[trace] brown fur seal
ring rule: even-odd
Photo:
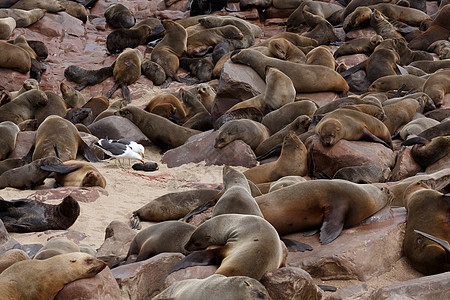
[[[25,165],[26,163],[25,161],[20,158],[10,158],[0,161],[0,175],[7,171],[11,169],[17,168]]]
[[[439,57],[439,59],[443,60],[444,59],[449,59],[450,57],[450,41],[446,40],[438,40],[430,45],[427,50],[427,51],[436,53]]]
[[[353,140],[369,139],[369,140],[381,143],[387,147],[392,148],[392,144],[391,135],[387,127],[381,121],[374,117],[358,111],[341,108],[329,113],[321,120],[319,122],[315,128],[315,131],[320,138],[321,142],[326,146],[332,146],[337,143],[340,139]]]
[[[1,9],[0,12],[0,17],[2,18],[11,17],[15,19],[16,23],[16,27],[19,28],[27,27],[33,24],[39,20],[44,16],[46,12],[44,9],[36,8],[34,9],[29,10],[15,9]]]
[[[153,82],[153,85],[158,86],[162,84],[166,79],[166,75],[164,69],[158,64],[154,62],[149,59],[144,59],[141,65],[141,70],[142,74],[146,76],[147,78]]]
[[[438,107],[442,106],[444,99],[446,93],[450,93],[450,70],[445,70],[439,71],[429,77],[426,81],[423,86],[423,91],[428,94],[435,104],[437,108]]]
[[[265,287],[258,281],[252,278],[241,276],[237,276],[227,277],[219,274],[215,274],[203,279],[188,279],[175,282],[153,298],[151,300],[170,299],[176,300],[191,299],[202,300],[226,298],[226,299],[241,300],[255,300],[259,299],[264,300],[272,299],[271,298]]]
[[[135,25],[136,20],[133,14],[127,7],[120,3],[113,3],[106,8],[104,14],[107,24],[114,28],[129,28]]]
[[[332,52],[329,47],[323,46],[318,46],[309,52],[306,56],[306,64],[311,65],[321,65],[329,68],[333,70],[335,70],[337,63],[334,58]]]
[[[338,41],[339,39],[334,32],[333,27],[328,21],[320,16],[310,13],[304,10],[303,13],[307,25],[310,26],[311,29],[312,30],[302,34],[304,36],[315,39],[320,45],[327,44],[333,41]]]
[[[303,51],[302,51],[296,46],[288,40],[284,38],[276,38],[270,40],[268,46],[269,51],[271,52],[273,56],[285,60],[297,63],[306,63],[306,57]]]
[[[343,8],[338,5],[333,3],[329,3],[314,1],[302,1],[294,8],[296,8],[289,16],[286,24],[288,28],[293,28],[298,26],[304,23],[305,19],[304,12],[306,11],[314,15],[320,16],[325,19],[329,19],[333,14],[341,10]]]
[[[54,156],[59,157],[62,161],[75,160],[78,151],[89,161],[98,161],[98,159],[89,147],[83,142],[77,129],[70,121],[66,120],[59,116],[51,115],[45,119],[38,128],[34,145],[34,151],[32,157],[33,161],[41,158]]]
[[[188,128],[204,131],[211,129],[213,129],[212,119],[210,114],[203,105],[200,100],[200,95],[194,93],[190,91],[186,91],[183,89],[179,89],[180,98],[182,102],[186,108],[187,114],[182,126]]]
[[[448,211],[450,208],[449,196],[432,189],[422,181],[420,181],[411,185],[405,192],[405,207],[408,211],[406,225],[405,235],[403,243],[403,250],[406,256],[413,267],[420,272],[426,275],[430,275],[450,271],[450,262],[448,258],[449,250],[444,248],[433,240],[429,240],[425,235],[417,232],[416,230],[447,242],[450,241],[450,228],[448,220]]]
[[[48,166],[41,168],[45,170],[54,172],[55,184],[57,186],[67,186],[86,187],[99,186],[105,188],[106,184],[106,180],[96,167],[89,163],[84,161],[70,160],[64,162],[64,164]],[[65,167],[72,166],[77,167],[76,171]]]
[[[258,156],[265,154],[273,148],[278,145],[282,143],[284,138],[288,135],[289,131],[293,131],[297,136],[307,131],[312,121],[311,118],[305,115],[299,116],[293,121],[278,131],[274,133],[268,138],[258,145],[258,146],[255,150],[255,154]]]
[[[111,103],[106,110],[102,111],[95,119],[93,122],[95,122],[105,117],[114,115],[114,112],[126,106],[126,100],[124,99],[120,99]]]
[[[163,117],[168,118],[174,118],[177,120],[182,120],[186,117],[187,113],[186,109],[182,103],[178,98],[171,94],[159,94],[150,99],[150,100],[144,109],[145,111],[156,114]]]
[[[161,253],[166,252],[177,252],[186,255],[190,253],[190,251],[185,250],[184,246],[188,241],[191,235],[197,227],[187,223],[179,221],[165,221],[146,228],[138,233],[131,242],[127,257],[127,263],[142,261]]]
[[[30,258],[26,252],[20,249],[11,249],[3,253],[0,257],[0,274],[6,269],[15,263],[19,261],[25,260],[29,260]]]
[[[371,54],[375,48],[383,39],[380,35],[374,35],[376,36],[358,38],[348,41],[344,42],[334,53],[335,58],[342,56],[360,53]]]
[[[276,110],[265,115],[261,122],[263,124],[269,129],[271,133],[279,132],[283,127],[292,122],[299,116],[304,115],[310,116],[314,114],[317,109],[317,105],[313,101],[307,100],[302,100],[300,101],[296,101],[292,103],[287,104],[280,108]]]
[[[170,77],[178,81],[180,80],[177,74],[179,67],[179,58],[186,52],[187,46],[187,33],[185,29],[180,25],[172,21],[163,21],[162,24],[166,32],[164,37],[154,48],[151,55],[151,60],[161,66],[164,70],[166,74],[166,77]]]
[[[0,67],[14,70],[23,73],[27,73],[31,68],[31,60],[27,52],[18,46],[8,43],[4,41],[0,41],[0,51],[2,54],[0,57]]]
[[[267,67],[266,72],[266,88],[263,94],[261,94],[249,99],[238,103],[229,109],[227,112],[243,108],[254,107],[260,110],[264,115],[279,108],[289,103],[294,102],[296,93],[292,80],[285,74],[276,68],[271,67]]]
[[[254,167],[247,170],[243,173],[249,180],[256,184],[275,181],[284,176],[293,175],[304,176],[308,174],[307,161],[307,150],[305,146],[295,133],[290,132],[284,139],[280,156],[276,161]]]
[[[421,137],[416,137],[409,139],[402,143],[401,145],[408,146],[414,145],[411,150],[411,154],[414,160],[421,166],[425,168],[443,158],[450,152],[450,136],[438,136],[428,140]]]
[[[205,29],[193,34],[187,38],[187,48],[186,53],[190,56],[200,56],[204,55],[207,51],[209,47],[213,47],[220,41],[224,39],[243,39],[243,34],[237,27],[233,25],[224,25],[224,26]]]
[[[58,0],[58,1],[64,8],[66,13],[80,20],[84,23],[86,23],[88,16],[86,8],[81,4],[73,1],[67,0]]]
[[[47,259],[56,255],[75,252],[80,252],[79,246],[72,241],[66,238],[60,238],[56,237],[49,240],[36,254],[33,259],[40,260]]]
[[[123,99],[124,97],[128,103],[131,103],[131,96],[129,91],[128,86],[138,80],[141,74],[141,65],[143,60],[143,56],[141,52],[137,49],[126,48],[117,58],[114,65],[113,72],[113,76],[115,81],[115,85],[110,89],[106,95],[107,98],[110,98],[115,91],[120,87],[122,90]]]
[[[48,100],[46,105],[38,107],[35,111],[34,117],[37,121],[38,127],[47,117],[51,115],[55,115],[63,117],[67,114],[67,107],[65,102],[63,98],[57,94],[51,91],[45,91]]]
[[[216,93],[216,91],[210,85],[206,83],[201,84],[197,86],[197,91],[200,97],[199,99],[205,108],[208,112],[211,112],[213,103]]]
[[[392,136],[402,125],[404,125],[410,121],[411,121],[414,116],[417,112],[422,113],[425,105],[425,100],[422,98],[417,99],[411,98],[406,98],[393,104],[383,106],[386,118],[383,122],[389,130]]]
[[[450,59],[444,59],[446,60],[441,60],[431,61],[423,60],[415,61],[410,64],[410,66],[418,68],[429,74],[438,71],[439,69],[443,69],[450,68]]]
[[[343,28],[346,33],[354,29],[363,27],[367,25],[369,25],[370,19],[372,15],[372,9],[366,6],[362,6],[358,7],[350,14],[343,20]]]
[[[161,143],[173,147],[177,147],[185,143],[189,137],[190,137],[201,132],[199,131],[180,126],[162,117],[145,111],[136,107],[128,106],[117,111],[115,115],[121,116],[126,118],[133,122],[149,139],[156,143]]]
[[[400,137],[404,140],[406,140],[407,139],[409,135],[418,135],[425,130],[426,130],[441,123],[439,121],[429,117],[420,117],[422,118],[415,119],[409,122],[404,126],[402,128],[399,133]]]
[[[252,215],[232,214],[224,214],[212,218],[201,224],[192,234],[189,240],[185,245],[185,249],[191,251],[200,250],[212,245],[216,245],[220,247],[210,250],[202,251],[212,259],[222,259],[220,265],[214,274],[221,274],[227,276],[247,276],[259,280],[268,271],[274,270],[285,265],[286,252],[284,250],[277,232],[264,218]],[[173,267],[171,271],[190,266],[189,262],[190,258],[196,255],[202,255],[204,254],[194,253],[181,260]]]
[[[377,165],[373,164],[369,164],[367,165],[355,166],[349,167],[345,167],[340,169],[333,175],[333,179],[341,179],[353,182],[362,184],[366,183],[385,182],[389,177],[391,172],[389,168],[384,168],[384,169]]]
[[[299,69],[299,64],[268,57],[257,51],[249,49],[243,49],[231,56],[231,60],[235,63],[241,63],[250,66],[264,79],[266,67],[268,66],[277,68],[291,78],[292,81],[297,92],[303,93],[308,92],[333,91],[338,92],[347,92],[349,87],[345,80],[335,71],[323,66],[307,65],[303,65]]]
[[[299,183],[255,198],[265,218],[269,221],[281,235],[313,228],[321,227],[320,232],[320,244],[328,244],[339,236],[343,228],[351,227],[375,213],[388,204],[392,197],[387,188],[380,188],[370,184],[357,184],[344,180],[335,179],[331,180],[316,180]]]
[[[263,217],[263,216],[257,204],[252,195],[248,180],[244,174],[239,171],[228,166],[223,167],[223,178],[224,186],[223,193],[220,197],[215,205],[212,213],[212,217],[225,214],[238,214],[253,215]]]
[[[30,189],[37,185],[39,185],[43,183],[45,179],[49,176],[51,172],[42,170],[41,167],[42,166],[57,164],[61,163],[61,160],[55,157],[49,157],[40,159],[26,165],[6,171],[0,175],[0,188],[11,187],[19,189]]]
[[[99,69],[93,70],[89,70],[75,65],[71,65],[64,70],[64,75],[67,80],[80,84],[74,87],[74,88],[79,91],[83,89],[87,86],[95,85],[102,82],[109,77],[113,76],[113,65],[108,67],[104,67]]]
[[[105,268],[105,263],[88,254],[75,252],[56,256],[45,260],[27,260],[18,262],[7,269],[3,272],[0,281],[0,290],[3,296],[7,299],[53,299],[62,288],[67,284],[73,281],[83,278],[89,278],[94,276]],[[52,277],[48,277],[50,273]]]
[[[43,203],[28,199],[22,199],[11,201],[0,200],[1,209],[0,216],[8,232],[18,232],[22,233],[27,232],[35,232],[49,230],[65,230],[68,228],[75,222],[79,215],[80,209],[78,202],[69,195],[64,198],[60,204],[54,205]]]
[[[375,5],[371,5],[370,8],[375,9],[379,11],[388,18],[403,22],[409,25],[419,27],[422,22],[431,20],[431,17],[424,12],[419,10],[412,7],[407,7],[401,6],[391,3],[380,3]]]
[[[282,177],[276,181],[270,183],[269,192],[275,191],[283,188],[289,186],[293,185],[300,182],[304,182],[307,181],[304,177],[300,176],[286,176]]]
[[[227,122],[219,128],[218,133],[216,137],[214,147],[217,148],[222,148],[230,143],[235,140],[241,140],[248,144],[252,149],[256,149],[259,144],[264,140],[270,136],[270,132],[263,124],[247,119],[240,119],[238,120],[232,120]]]
[[[11,6],[11,8],[18,9],[29,10],[37,8],[45,9],[47,12],[51,12],[55,13],[64,10],[64,8],[58,1],[54,0],[38,0],[34,1],[24,0],[19,0],[18,2]]]
[[[212,76],[212,72],[214,68],[214,66],[208,59],[202,58],[195,58],[181,57],[180,60],[180,67],[188,71],[194,76],[198,78],[200,82],[205,82],[210,81]]]
[[[381,77],[376,80],[369,86],[368,91],[371,92],[385,92],[393,90],[398,90],[404,84],[404,90],[418,89],[420,92],[422,89],[422,87],[426,80],[426,79],[414,75],[408,74],[402,75],[390,75]]]
[[[368,98],[364,97],[363,98],[357,97],[353,94],[352,96],[336,99],[325,105],[317,109],[314,114],[318,115],[325,114],[337,109],[338,108],[346,106],[362,104],[368,104],[373,105],[380,108],[382,107],[381,102],[377,99],[372,97]]]
[[[48,101],[48,98],[45,92],[37,90],[30,90],[20,95],[14,99],[10,102],[0,106],[0,122],[6,121],[10,121],[16,124],[18,124],[29,119],[34,118],[35,112],[38,108],[46,105]]]
[[[7,18],[0,18],[0,39],[4,40],[8,39],[11,35],[13,31],[16,27],[16,22],[14,18],[10,17],[5,17]]]
[[[0,144],[2,145],[0,149],[0,161],[5,159],[14,149],[15,148],[17,135],[20,130],[18,126],[14,123],[10,121],[4,121],[0,123]]]

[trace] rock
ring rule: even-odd
[[[192,162],[196,163],[204,160],[206,165],[223,165],[251,167],[256,166],[257,163],[255,155],[250,146],[241,140],[236,140],[221,149],[214,148],[214,143],[217,132],[211,130],[192,137],[183,145],[168,151],[162,157],[161,162],[166,164],[170,168],[175,167]]]
[[[11,249],[18,248],[20,248],[20,245],[16,240],[12,238],[6,229],[2,220],[0,218],[0,255]]]
[[[165,281],[165,288],[169,287],[171,285],[175,282],[188,279],[203,279],[208,277],[214,274],[218,267],[216,266],[208,265],[210,266],[198,266],[190,267],[176,271],[168,275]]]
[[[27,28],[33,31],[38,32],[47,37],[63,37],[64,35],[64,29],[62,25],[50,16],[53,14],[46,13],[46,15],[41,19],[37,22]]]
[[[353,285],[345,287],[346,288],[339,289],[335,292],[331,294],[326,297],[326,300],[337,300],[352,299],[367,300],[371,299],[369,298],[371,293],[374,289],[370,287],[366,284],[363,284],[359,285]]]
[[[86,299],[109,300],[121,300],[121,291],[110,269],[107,267],[95,276],[91,278],[80,279],[65,285],[63,289],[56,295],[55,300],[82,300]]]
[[[381,288],[370,298],[375,300],[390,299],[448,299],[450,296],[450,271],[445,273],[430,276],[426,276],[419,278],[406,281],[389,286]]]
[[[411,147],[402,147],[402,149],[397,152],[397,156],[395,165],[391,173],[390,181],[398,181],[415,175],[422,170],[421,166],[416,163],[411,154]]]
[[[97,252],[96,257],[106,262],[109,267],[113,267],[116,263],[125,259],[127,255],[132,240],[136,234],[128,225],[122,222],[118,221],[112,221],[108,226],[105,231],[105,241],[100,247]]]
[[[349,68],[358,64],[368,59],[368,57],[367,55],[362,53],[358,53],[358,54],[347,55],[341,56],[336,59],[336,61],[338,65],[342,63],[343,63]]]
[[[426,168],[425,173],[433,173],[446,168],[450,168],[450,154],[447,154],[446,156],[440,159],[436,162]]]
[[[406,210],[403,208],[391,208],[393,217],[386,219],[386,217],[378,218],[376,213],[372,218],[375,222],[367,223],[343,230],[337,239],[329,244],[325,245],[320,245],[317,235],[309,237],[304,237],[302,233],[294,233],[284,237],[292,239],[311,245],[314,250],[303,252],[289,252],[287,260],[287,265],[300,267],[310,274],[313,278],[320,278],[323,280],[345,280],[356,279],[361,281],[365,281],[391,270],[393,263],[402,258],[402,245],[403,241],[406,217]],[[386,213],[381,211],[379,213],[383,215]]]
[[[45,19],[46,15],[50,19],[59,24],[60,24],[67,34],[78,37],[81,37],[85,35],[85,30],[82,21],[70,15],[65,12],[59,12],[55,14],[46,14]]]
[[[147,146],[152,144],[150,140],[146,137],[136,125],[129,120],[125,118],[118,116],[109,116],[95,122],[88,126],[88,128],[91,132],[94,135],[100,139],[102,138],[115,139],[125,139],[134,141],[143,145]]]
[[[360,70],[350,75],[345,78],[350,88],[350,92],[352,92],[358,94],[365,93],[370,85],[371,84],[369,80],[367,78],[366,73],[364,70]]]
[[[9,69],[0,68],[0,86],[2,86],[5,90],[10,91],[15,91],[19,90],[22,86],[24,81],[29,78],[29,72],[25,73],[25,74]]]
[[[296,99],[305,99],[305,98],[314,102],[320,107],[325,105],[338,98],[339,98],[338,94],[333,92],[318,92],[316,93],[297,93],[296,95]]]
[[[112,272],[121,290],[121,299],[124,300],[150,299],[165,289],[165,280],[170,269],[180,260],[185,256],[180,253],[162,253],[143,261],[125,265],[114,268]]]
[[[218,89],[216,95],[211,112],[213,123],[218,118],[226,111],[233,106],[241,101],[246,100],[265,92],[266,85],[264,80],[250,67],[242,64],[236,64],[228,60],[224,65],[220,77]]]
[[[363,37],[371,37],[377,34],[375,30],[370,27],[366,27],[368,28],[359,29],[350,31],[351,32],[346,33],[345,38],[345,40],[350,40]]]
[[[36,134],[36,131],[22,131],[24,132],[19,132],[16,139],[16,145],[14,150],[9,154],[8,158],[21,158],[27,155],[29,152],[34,143]]]
[[[300,268],[292,267],[284,267],[276,270],[267,272],[260,281],[266,288],[273,300],[274,299],[281,300],[322,299],[324,295],[323,291],[314,283],[310,275],[305,271]]]
[[[21,246],[21,250],[23,250],[32,260],[34,257],[37,253],[43,246],[42,244],[27,244]]]
[[[99,197],[103,195],[108,196],[108,192],[104,189],[98,186],[90,187],[76,187],[66,186],[68,187],[63,187],[44,190],[38,190],[31,194],[26,197],[29,199],[41,202],[45,202],[49,200],[58,200],[62,199],[67,196],[70,195],[75,199],[80,202],[88,203],[96,201]]]
[[[345,167],[356,166],[367,164],[374,164],[379,166],[382,168],[391,168],[394,164],[395,160],[395,156],[393,151],[379,143],[360,141],[353,141],[341,140],[331,147],[325,147],[322,143],[317,135],[315,135],[308,138],[305,143],[306,148],[310,151],[312,146],[314,147],[310,154],[313,159],[316,173],[321,172],[333,178],[334,173],[341,168]],[[371,153],[371,155],[367,155],[367,153]]]

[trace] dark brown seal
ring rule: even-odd
[[[79,91],[83,89],[87,86],[95,85],[102,82],[109,77],[113,76],[113,70],[114,64],[108,67],[104,67],[99,69],[89,70],[75,65],[71,65],[64,70],[64,75],[67,80],[80,84],[74,87],[74,88]]]
[[[0,149],[0,161],[5,159],[14,149],[15,148],[17,135],[20,130],[18,126],[14,123],[10,121],[4,121],[0,123],[0,144],[2,145]]]
[[[136,20],[133,14],[127,7],[120,3],[113,3],[107,7],[104,14],[106,21],[111,27],[116,28],[129,28],[135,25]]]

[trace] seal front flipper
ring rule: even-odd
[[[309,245],[292,239],[282,238],[280,238],[284,243],[289,251],[292,252],[299,252],[297,251],[303,252],[307,250],[312,252],[313,248]]]
[[[401,143],[401,146],[409,146],[417,144],[424,145],[428,143],[429,141],[429,140],[423,137],[422,137],[416,136],[418,137],[411,138]]]
[[[444,248],[444,249],[446,253],[447,260],[450,261],[450,246],[449,242],[438,238],[434,236],[423,232],[418,230],[414,230],[417,234],[421,235],[435,242]]]
[[[347,204],[342,202],[340,203],[334,203],[328,206],[324,207],[323,216],[324,214],[322,226],[320,232],[319,240],[322,245],[328,244],[338,237],[343,230],[345,215],[348,209]]]
[[[55,165],[51,165],[41,166],[41,170],[58,173],[58,174],[65,175],[77,170],[84,166],[80,164],[76,165],[56,164]]]
[[[81,139],[79,145],[79,151],[87,161],[92,162],[99,162],[101,161],[95,154],[89,146]]]
[[[393,150],[393,148],[392,144],[389,144],[385,141],[376,136],[371,132],[365,128],[364,128],[362,133],[362,137],[360,138],[364,139],[379,143],[380,143],[385,146],[392,150]]]
[[[214,198],[214,199],[209,201],[202,205],[196,208],[183,217],[181,221],[186,222],[193,216],[201,213],[202,212],[215,205],[218,199]]]
[[[196,251],[188,255],[174,265],[168,273],[169,274],[178,270],[193,266],[219,265],[223,259],[222,252],[222,248],[215,248],[215,249]]]

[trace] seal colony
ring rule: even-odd
[[[122,264],[141,263],[164,251],[187,257],[169,266],[179,279],[186,279],[182,269],[200,263],[217,265],[216,275],[161,287],[162,295],[144,295],[144,299],[210,297],[205,285],[232,299],[278,299],[282,296],[270,290],[266,280],[275,272],[286,272],[286,260],[296,263],[291,246],[282,236],[291,233],[295,240],[315,242],[313,247],[303,247],[309,258],[320,250],[337,249],[350,234],[354,243],[362,242],[365,219],[375,214],[375,220],[392,204],[406,207],[406,233],[396,232],[401,243],[392,251],[405,253],[405,265],[427,275],[448,271],[448,220],[445,216],[448,188],[449,118],[448,107],[448,23],[449,5],[418,1],[381,2],[377,1],[276,1],[242,2],[240,13],[219,12],[209,15],[190,12],[181,3],[164,2],[170,10],[149,13],[147,2],[121,1],[121,5],[110,5],[104,1],[80,1],[88,18],[66,7],[65,13],[55,0],[36,1],[43,8],[29,10],[30,0],[2,1],[2,7],[18,3],[6,11],[9,40],[0,44],[5,54],[0,65],[8,80],[0,79],[1,140],[5,146],[0,153],[0,195],[5,197],[0,217],[8,231],[35,232],[44,229],[39,242],[53,234],[49,229],[81,231],[92,246],[100,242],[108,221],[119,219],[143,230],[114,249],[108,259],[110,269]],[[158,157],[176,153],[176,159],[189,158],[208,149],[219,157],[228,159],[227,164],[241,164],[240,155],[250,154],[244,160],[261,161],[257,167],[236,170],[196,164],[171,169]],[[159,160],[114,168],[106,155],[143,160],[144,153]],[[297,22],[286,32],[284,27],[259,23],[254,14],[269,20],[275,16]],[[205,5],[204,13],[227,7],[226,1],[214,8],[212,1],[193,1],[192,6]],[[18,298],[30,298],[0,281],[1,290]],[[33,243],[37,235],[12,235],[23,244]],[[15,269],[4,274],[8,280],[17,275],[31,276]],[[381,222],[370,220],[376,225],[398,221],[398,215]],[[320,235],[304,238],[298,233],[305,230]],[[57,46],[48,41],[48,33],[58,36]],[[73,20],[79,17],[70,29],[61,20]],[[56,32],[40,25],[53,22]],[[342,276],[341,270],[331,270],[330,276]],[[317,283],[320,275],[307,268]],[[333,164],[332,175],[323,164]],[[61,273],[76,273],[77,266]],[[368,243],[359,248],[374,251]],[[431,223],[421,222],[424,215]],[[56,47],[66,47],[59,54]],[[29,277],[33,287],[38,282]],[[114,93],[120,87],[123,94]]]

